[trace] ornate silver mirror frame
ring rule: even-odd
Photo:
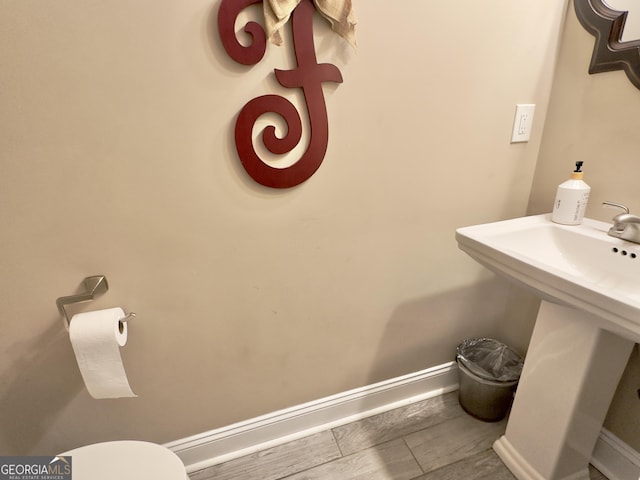
[[[623,32],[629,13],[628,11],[618,11],[613,9],[602,0],[574,0],[574,5],[577,16],[583,27],[596,38],[589,70],[591,74],[617,70],[623,70],[634,85],[640,89],[640,39],[622,41]]]

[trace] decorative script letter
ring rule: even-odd
[[[267,150],[274,154],[285,154],[291,152],[302,139],[302,124],[299,112],[290,101],[277,95],[263,95],[248,102],[239,113],[235,127],[235,142],[239,157],[247,173],[258,183],[273,188],[288,188],[298,185],[311,177],[322,163],[328,146],[328,118],[322,86],[323,82],[343,83],[342,76],[335,64],[317,64],[313,35],[313,18],[315,8],[311,0],[302,0],[292,14],[292,33],[297,67],[292,70],[274,70],[276,78],[281,85],[287,88],[301,88],[309,117],[310,130],[308,147],[299,160],[284,168],[276,168],[265,163],[255,151],[252,138],[253,127],[260,116],[269,112],[278,114],[286,121],[287,133],[280,139],[273,125],[268,126],[262,130],[262,141]],[[248,46],[241,45],[236,38],[234,28],[236,18],[243,9],[262,0],[222,0],[218,14],[218,26],[223,46],[231,58],[244,65],[254,65],[262,59],[266,50],[266,35],[261,25],[255,22],[248,22],[243,30],[252,36],[252,43]]]

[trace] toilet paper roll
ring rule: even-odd
[[[127,343],[127,322],[121,321],[126,315],[121,308],[117,307],[103,310],[80,313],[73,316],[70,323],[69,332],[71,342],[82,377],[91,396],[96,399],[109,398],[136,397],[129,384],[120,354],[120,348]]]

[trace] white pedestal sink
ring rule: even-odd
[[[609,224],[586,218],[581,226],[565,226],[552,223],[549,215],[540,215],[457,229],[456,236],[460,249],[491,270],[536,292],[542,301],[505,434],[495,442],[494,449],[518,480],[589,480],[588,464],[609,406],[634,344],[640,339],[640,245],[607,236]]]

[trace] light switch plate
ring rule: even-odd
[[[516,104],[516,112],[513,125],[511,143],[529,142],[532,127],[535,108],[535,104]]]

